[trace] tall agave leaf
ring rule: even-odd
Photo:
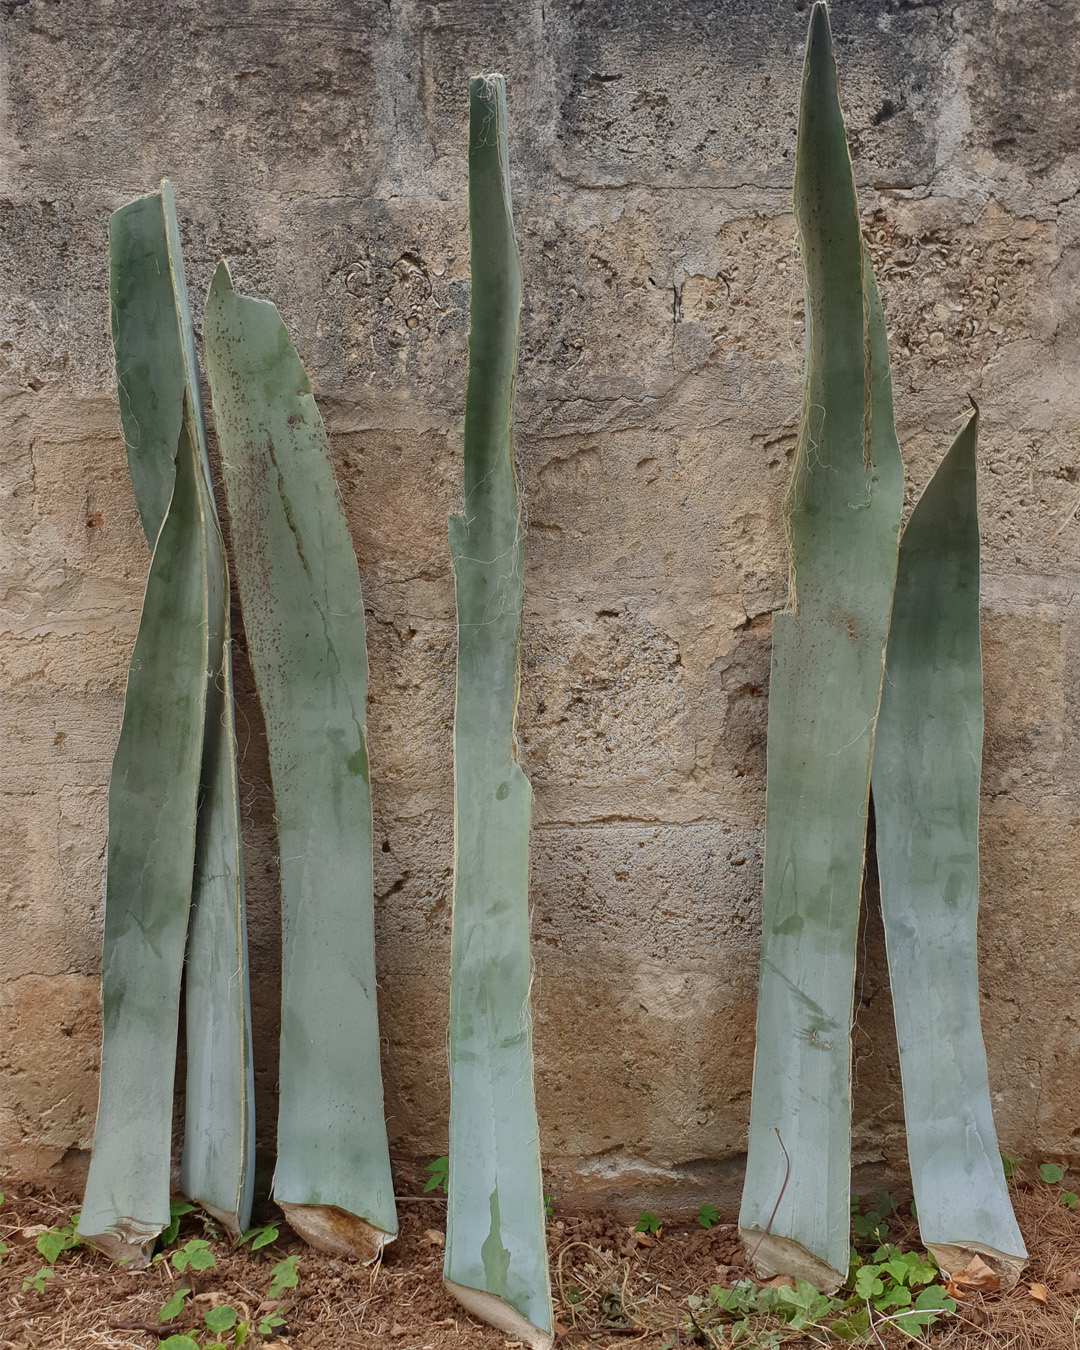
[[[902,537],[873,769],[873,788],[882,907],[902,1073],[909,1156],[921,1236],[945,1271],[958,1271],[977,1253],[996,1267],[1007,1285],[1015,1282],[1027,1256],[1007,1192],[994,1129],[980,1022],[976,947],[979,797],[983,720],[979,611],[979,543],[975,469],[978,417],[974,411],[919,500]]]
[[[91,1161],[79,1226],[80,1235],[115,1258],[144,1262],[158,1233],[168,1224],[173,1083],[180,986],[188,926],[207,687],[206,675],[208,610],[207,523],[198,484],[200,461],[193,411],[185,403],[171,504],[157,538],[125,694],[124,716],[110,780],[103,971],[103,1038],[98,1110]]]
[[[201,662],[181,668],[184,677],[210,687],[202,693],[205,726],[194,879],[188,867],[188,900],[194,899],[187,975],[188,1085],[182,1180],[190,1195],[210,1208],[232,1231],[247,1226],[253,1176],[253,1084],[229,648],[228,575],[212,494],[199,395],[195,351],[171,185],[120,208],[110,219],[111,307],[121,416],[140,519],[152,548],[173,493],[178,438],[186,418],[188,438],[196,448],[198,509],[188,526],[202,531],[206,590],[205,653]],[[163,1066],[175,1059],[175,1009],[171,1026],[163,1022],[160,1058]],[[122,903],[116,898],[117,872],[110,870],[107,910]],[[174,770],[168,756],[150,747],[163,777]],[[156,1108],[171,1119],[172,1070],[167,1096]],[[110,795],[110,820],[123,816],[123,791],[114,804]],[[93,1175],[106,1194],[111,1183],[100,1175],[105,1164],[101,1157]],[[138,903],[151,910],[164,902],[147,892]],[[107,919],[105,969],[114,968]],[[141,845],[130,836],[124,847],[134,857]],[[151,835],[141,841],[147,855],[157,846]],[[174,953],[178,981],[183,952]],[[125,972],[114,973],[114,981],[127,980]],[[189,731],[204,736],[202,724]],[[103,1100],[106,1116],[115,1108]]]
[[[802,420],[788,505],[791,587],[789,609],[774,620],[769,719],[762,953],[747,1174],[740,1217],[743,1238],[760,1272],[803,1275],[822,1289],[835,1289],[847,1275],[849,1248],[850,1122],[850,1031],[871,760],[896,564],[902,493],[902,465],[894,431],[884,323],[874,281],[861,241],[856,195],[842,119],[827,11],[820,3],[812,10],[803,80],[796,161],[795,208],[806,280],[807,364]]]
[[[515,760],[514,728],[518,686],[518,646],[523,586],[523,522],[510,450],[521,291],[520,269],[510,205],[504,80],[498,75],[470,81],[469,198],[471,277],[469,368],[465,416],[464,513],[448,520],[458,612],[458,655],[455,721],[455,855],[449,1044],[451,1091],[448,1209],[444,1278],[451,1291],[471,1311],[535,1347],[551,1345],[552,1319],[531,1052],[529,925],[528,912],[530,785]]]
[[[283,909],[282,1017],[277,1162],[273,1193],[295,1229],[317,1247],[371,1260],[397,1229],[384,1120],[375,986],[371,803],[364,727],[367,673],[364,614],[356,559],[337,493],[325,433],[308,380],[274,305],[234,294],[227,266],[221,262],[211,283],[204,321],[205,353],[232,527],[234,555],[250,656],[266,722],[280,848]]]
[[[167,179],[159,190],[116,211],[110,221],[112,323],[123,428],[138,509],[152,547],[171,486],[179,414],[185,397],[193,411],[200,452],[199,490],[207,535],[209,687],[185,985],[187,1063],[181,1187],[213,1213],[235,1234],[249,1223],[254,1170],[254,1122],[249,985],[232,685],[228,568],[212,490],[193,334],[173,190]]]
[[[221,536],[205,473],[200,475],[200,490],[208,526],[208,690],[191,918],[185,977],[186,1043],[186,1085],[184,1138],[180,1170],[181,1191],[216,1216],[235,1237],[249,1225],[254,1177],[254,1093],[248,957],[241,847],[241,828],[232,677],[228,570]]]

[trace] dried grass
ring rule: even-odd
[[[248,1342],[266,1350],[375,1350],[506,1350],[506,1338],[466,1316],[441,1288],[443,1206],[424,1197],[402,1206],[402,1233],[382,1263],[368,1269],[311,1252],[281,1226],[281,1241],[259,1254],[215,1241],[218,1269],[198,1276],[188,1311],[168,1329],[186,1330],[212,1301],[228,1302],[245,1313],[264,1307],[271,1266],[286,1251],[300,1253],[301,1285],[284,1296],[279,1310],[287,1319],[276,1341],[256,1337]],[[735,1230],[719,1224],[708,1232],[693,1224],[666,1224],[655,1238],[633,1232],[612,1217],[559,1218],[548,1227],[560,1345],[605,1349],[720,1346],[720,1338],[693,1331],[687,1298],[715,1283],[729,1285],[746,1272]],[[0,1269],[0,1350],[153,1350],[159,1310],[180,1279],[164,1262],[142,1273],[120,1270],[81,1248],[63,1255],[45,1292],[22,1291],[22,1282],[43,1264],[26,1230],[65,1223],[74,1206],[71,1197],[24,1188],[4,1204],[0,1233],[12,1246]],[[924,1343],[936,1350],[1080,1350],[1080,1215],[1061,1205],[1055,1188],[1034,1184],[1015,1188],[1017,1215],[1032,1257],[1024,1279],[1009,1295],[965,1299],[956,1317],[928,1334]],[[883,1318],[866,1344],[878,1350],[918,1349]],[[784,1346],[807,1348],[826,1343],[821,1334],[790,1334]],[[904,1246],[918,1245],[913,1223],[897,1223],[893,1236]],[[179,1240],[205,1235],[201,1220],[188,1216]],[[1045,1304],[1028,1292],[1032,1283],[1046,1286]]]

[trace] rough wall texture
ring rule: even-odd
[[[389,1125],[399,1158],[442,1153],[448,1104],[444,1041],[450,894],[453,597],[444,518],[458,502],[468,300],[464,161],[467,76],[491,68],[508,75],[514,180],[526,289],[516,437],[530,522],[520,740],[535,790],[534,911],[539,1109],[550,1187],[562,1202],[686,1203],[734,1198],[748,1120],[760,886],[770,617],[786,596],[782,509],[800,402],[802,313],[789,198],[804,0],[523,0],[511,10],[487,0],[206,1],[8,0],[0,8],[3,529],[3,929],[0,1148],[19,1175],[79,1175],[95,1113],[105,788],[147,565],[115,414],[107,313],[107,213],[168,174],[177,189],[192,294],[199,295],[219,254],[230,258],[238,288],[276,300],[308,365],[329,428],[368,602],[382,1012]],[[866,229],[885,295],[911,500],[930,475],[970,392],[981,403],[987,728],[983,830],[982,964],[985,1026],[1002,1144],[1028,1157],[1080,1156],[1078,617],[1080,438],[1080,10],[1051,0],[835,0],[833,16]],[[262,1145],[273,1144],[277,925],[271,801],[257,708],[245,674],[241,722]],[[878,924],[871,911],[857,1010],[856,1162],[903,1174],[902,1110]]]

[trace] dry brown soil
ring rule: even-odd
[[[0,1267],[0,1348],[19,1350],[154,1350],[160,1334],[194,1330],[208,1307],[223,1302],[257,1318],[274,1311],[285,1319],[275,1336],[252,1335],[246,1343],[261,1350],[329,1350],[329,1346],[405,1350],[500,1350],[520,1345],[464,1315],[440,1284],[445,1204],[428,1196],[402,1199],[400,1236],[377,1267],[367,1268],[312,1252],[281,1223],[279,1241],[259,1252],[233,1248],[196,1214],[184,1218],[177,1246],[195,1237],[211,1237],[216,1269],[179,1277],[164,1260],[141,1272],[119,1270],[96,1253],[79,1248],[62,1255],[42,1293],[21,1286],[44,1265],[34,1243],[41,1226],[63,1225],[73,1212],[73,1196],[23,1187],[8,1191],[0,1216],[0,1235],[9,1247]],[[610,1217],[555,1217],[548,1230],[560,1346],[635,1347],[648,1350],[708,1344],[686,1334],[687,1296],[742,1276],[742,1257],[733,1228],[719,1224],[708,1232],[693,1223],[666,1224],[651,1238]],[[1020,1183],[1016,1191],[1017,1212],[1033,1259],[1022,1283],[1006,1297],[975,1297],[924,1343],[949,1350],[1076,1350],[1080,1336],[1080,1215],[1067,1210],[1047,1188]],[[273,1305],[266,1298],[273,1264],[289,1253],[299,1254],[300,1283]],[[193,1290],[183,1313],[162,1329],[157,1316],[165,1301],[185,1281]],[[887,1348],[920,1344],[899,1338],[886,1324],[868,1344]],[[896,1238],[904,1245],[915,1242],[914,1226],[901,1222]],[[809,1348],[825,1340],[792,1336],[783,1345]],[[275,1214],[269,1205],[256,1219],[267,1223]]]

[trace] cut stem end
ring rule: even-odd
[[[532,1350],[550,1350],[554,1342],[553,1334],[539,1329],[503,1300],[488,1292],[462,1285],[444,1277],[443,1282],[445,1287],[467,1311],[499,1330],[521,1341]]]
[[[740,1228],[740,1236],[757,1276],[767,1278],[782,1275],[805,1280],[823,1294],[834,1294],[846,1279],[846,1272],[839,1272],[795,1240],[768,1233],[763,1236],[759,1230]]]
[[[336,1206],[328,1205],[304,1205],[277,1201],[291,1227],[310,1246],[328,1254],[357,1260],[367,1265],[378,1259],[385,1245],[396,1236],[378,1228],[362,1218]]]

